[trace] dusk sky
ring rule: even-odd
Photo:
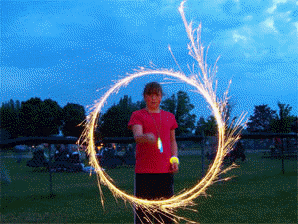
[[[33,97],[39,97],[43,100],[49,98],[56,101],[63,107],[69,102],[83,105],[86,109],[102,96],[116,80],[125,77],[126,73],[131,73],[139,67],[150,67],[150,62],[159,68],[179,70],[167,47],[170,46],[177,61],[185,73],[189,75],[187,64],[193,65],[194,61],[188,54],[187,45],[189,43],[181,17],[178,11],[181,0],[113,0],[51,1],[1,0],[1,103],[11,99],[25,101]],[[226,89],[230,80],[232,80],[229,93],[234,106],[233,110],[235,117],[245,111],[251,116],[255,105],[268,104],[271,109],[278,110],[277,101],[293,106],[292,115],[298,115],[298,0],[188,0],[185,5],[185,14],[188,21],[193,21],[195,26],[202,23],[202,41],[204,46],[209,46],[208,63],[211,67],[219,56],[217,77],[219,98]],[[107,100],[106,109],[125,95],[131,96],[134,101],[141,100],[145,83],[152,81],[162,82],[167,97],[181,90],[188,92],[191,102],[196,107],[193,111],[198,117],[211,115],[201,95],[191,92],[194,88],[183,83],[177,83],[160,76],[149,76],[136,79]]]

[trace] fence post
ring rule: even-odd
[[[204,133],[201,135],[203,135],[203,139],[202,143],[203,141],[203,146],[201,151],[201,155],[202,169],[201,175],[202,179],[204,177],[205,169],[205,164],[204,166],[205,160],[205,150],[204,150],[206,146],[206,139]]]
[[[52,175],[52,168],[51,170],[52,164],[52,144],[49,144],[49,162],[48,166],[49,174],[50,190],[50,197],[54,196],[53,195],[53,190]]]
[[[286,173],[285,172],[284,167],[284,140],[285,139],[281,138],[281,149],[282,163],[282,174]]]

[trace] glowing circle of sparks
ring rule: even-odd
[[[169,214],[178,219],[187,219],[175,215],[174,211],[179,208],[183,208],[194,205],[194,199],[201,195],[204,195],[208,186],[219,180],[219,175],[232,168],[232,166],[224,170],[221,169],[222,162],[226,154],[231,150],[233,146],[239,138],[242,120],[245,116],[241,116],[231,129],[228,126],[226,117],[227,91],[222,100],[217,99],[214,89],[214,83],[213,76],[216,72],[216,68],[211,72],[204,60],[204,49],[200,42],[200,26],[193,31],[192,24],[188,24],[184,16],[183,7],[185,1],[180,4],[179,10],[183,20],[190,42],[188,46],[190,55],[196,60],[201,71],[200,77],[194,73],[189,77],[181,72],[175,72],[171,70],[161,69],[142,69],[116,82],[102,97],[94,107],[95,108],[89,116],[85,131],[82,137],[87,145],[87,152],[89,156],[90,163],[95,169],[97,174],[99,190],[102,196],[101,184],[108,187],[115,197],[119,197],[130,203],[135,207],[139,207],[150,212],[158,211],[162,213]],[[136,78],[153,74],[158,75],[163,75],[173,77],[195,88],[197,93],[200,93],[205,99],[209,105],[217,122],[218,140],[217,153],[213,163],[209,168],[206,174],[196,185],[184,192],[169,199],[151,200],[141,199],[126,193],[117,188],[112,182],[112,180],[100,166],[97,161],[96,156],[94,137],[94,133],[97,126],[98,117],[105,103],[110,95],[116,92],[123,86],[127,85]],[[194,36],[195,31],[197,32],[197,37]],[[103,202],[103,197],[101,197]]]

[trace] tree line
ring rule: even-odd
[[[278,111],[271,109],[268,105],[264,104],[255,106],[253,115],[250,116],[248,121],[246,130],[250,132],[264,132],[283,133],[298,132],[298,116],[291,115],[292,107],[288,104],[283,104],[280,102],[278,102]]]
[[[80,137],[84,127],[79,125],[85,120],[86,116],[84,107],[78,104],[69,103],[62,108],[57,102],[50,99],[42,100],[36,97],[23,102],[15,101],[11,100],[6,103],[2,103],[0,110],[0,125],[1,129],[9,133],[10,138],[34,136],[40,136],[45,137],[59,134],[60,130],[66,136],[71,136]]]
[[[84,107],[78,104],[70,103],[63,107],[60,107],[57,102],[50,99],[42,100],[39,98],[32,98],[24,102],[10,100],[9,102],[3,103],[0,109],[0,127],[8,132],[11,138],[23,136],[49,136],[59,134],[59,130],[66,136],[72,136],[79,137],[84,129],[84,123],[86,119],[86,113]],[[163,100],[160,107],[164,110],[168,111],[174,114],[178,124],[178,128],[175,135],[180,136],[194,134],[198,135],[213,136],[217,134],[217,127],[215,118],[211,114],[208,118],[200,117],[196,123],[196,115],[192,113],[194,106],[190,101],[188,94],[182,90]],[[249,116],[246,129],[247,132],[269,132],[282,133],[297,132],[297,124],[298,120],[297,116],[291,115],[292,106],[278,102],[279,111],[272,110],[268,105],[261,105],[255,106],[253,115]],[[99,115],[97,128],[95,134],[97,138],[112,137],[131,137],[132,133],[127,127],[128,122],[133,111],[145,108],[146,105],[144,100],[135,102],[127,95],[120,99],[118,103],[113,105],[104,113]],[[227,110],[228,117],[231,113],[232,105],[228,103]],[[228,120],[234,120],[234,118]]]
[[[106,113],[99,117],[98,134],[103,136],[99,137],[113,137],[117,136],[126,137],[132,137],[132,132],[128,130],[127,125],[131,116],[132,112],[146,107],[145,100],[139,101],[133,103],[131,97],[126,95],[120,99],[119,103],[114,105],[108,109]],[[173,94],[172,96],[162,101],[161,106],[160,104],[161,109],[168,111],[174,114],[179,127],[176,131],[176,135],[181,135],[190,134],[194,131],[195,127],[196,115],[190,113],[194,109],[194,105],[190,103],[190,99],[186,92],[180,91],[176,94]]]

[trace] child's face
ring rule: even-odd
[[[162,96],[162,94],[160,93],[157,94],[155,93],[151,94],[146,94],[144,97],[144,99],[146,103],[147,108],[151,110],[154,110],[159,109],[159,106],[161,102]]]

